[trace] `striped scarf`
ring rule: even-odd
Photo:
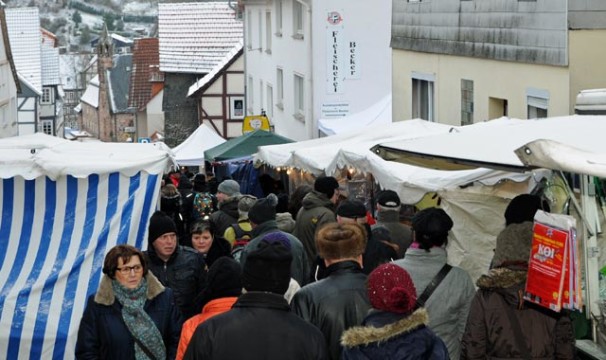
[[[124,287],[116,280],[112,280],[112,287],[116,298],[122,306],[122,317],[126,325],[133,337],[139,340],[154,356],[155,360],[166,359],[166,350],[162,336],[156,325],[150,317],[144,310],[144,305],[147,299],[147,282],[144,277],[138,287],[133,289],[128,289]],[[135,360],[141,360],[150,359],[135,340]]]

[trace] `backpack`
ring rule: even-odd
[[[214,204],[212,196],[210,193],[205,192],[203,193],[196,193],[193,200],[192,218],[195,220],[202,219],[206,217],[210,216],[210,214],[214,212]]]
[[[236,261],[240,262],[241,254],[244,248],[252,238],[252,230],[248,231],[242,229],[238,222],[230,226],[234,229],[235,235],[235,240],[232,248],[231,255]]]

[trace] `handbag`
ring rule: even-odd
[[[445,264],[430,282],[421,295],[417,299],[416,303],[415,308],[419,308],[424,306],[426,301],[427,301],[434,291],[439,285],[449,272],[452,268],[452,266],[448,264]]]

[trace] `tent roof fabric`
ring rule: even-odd
[[[397,139],[416,138],[433,134],[445,133],[451,130],[452,126],[416,119],[385,124],[383,126],[351,130],[336,135],[288,144],[261,147],[255,159],[276,167],[289,166],[301,168],[316,175],[323,173],[337,154],[340,148],[347,146],[362,148],[366,151],[378,142]]]
[[[292,143],[292,140],[268,131],[261,130],[257,130],[232,139],[224,143],[205,151],[204,153],[204,157],[207,161],[216,162],[225,161],[243,158],[251,156],[257,152],[260,146],[269,145]]]
[[[604,153],[606,149],[602,136],[606,131],[606,116],[573,115],[569,116],[526,120],[503,118],[461,127],[456,131],[429,137],[400,141],[381,142],[376,148],[381,157],[385,159],[419,165],[436,169],[455,170],[483,167],[513,171],[523,171],[529,169],[518,157],[514,151],[529,142],[541,139],[556,141],[573,146],[586,151]]]
[[[175,156],[175,161],[182,166],[202,166],[204,163],[204,152],[209,149],[226,142],[213,128],[205,124],[201,124],[196,131],[180,144],[173,149]]]
[[[34,134],[0,139],[0,178],[8,178],[20,176],[26,179],[32,179],[42,176],[47,176],[54,180],[62,176],[69,175],[79,178],[85,178],[92,174],[106,174],[112,172],[120,172],[130,176],[142,171],[152,174],[162,174],[172,160],[172,151],[163,143],[144,144],[128,143],[81,142],[67,140],[39,133]]]

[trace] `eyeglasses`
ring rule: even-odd
[[[116,268],[117,271],[121,271],[119,272],[123,275],[129,275],[131,271],[134,271],[134,273],[140,273],[143,269],[142,265],[135,265],[133,266],[127,266],[120,268]]]

